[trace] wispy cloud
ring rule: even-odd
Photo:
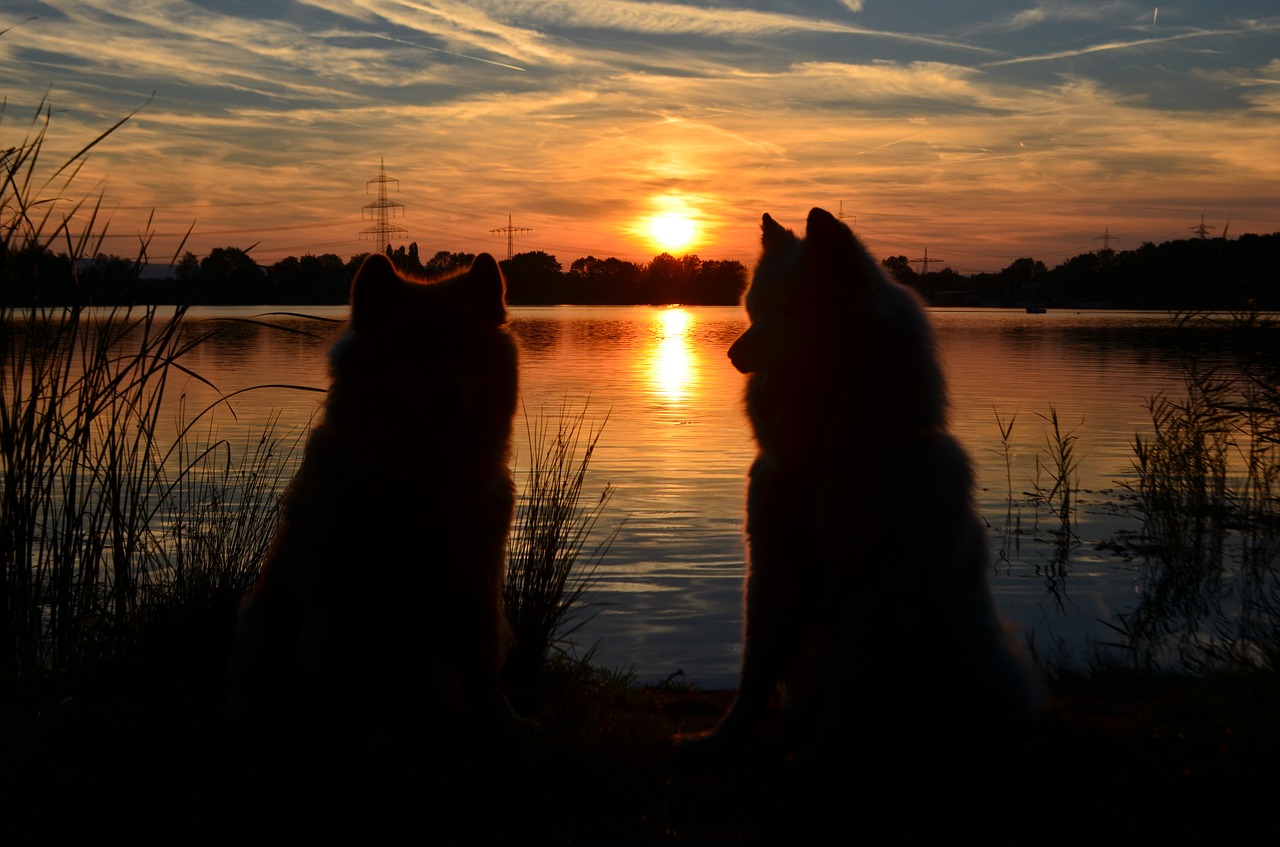
[[[1279,20],[1262,1],[1242,0],[1249,22],[1202,6],[1162,9],[1154,32],[1146,4],[994,1],[984,22],[961,4],[940,8],[934,21],[913,20],[892,4],[641,0],[305,0],[256,6],[212,0],[10,0],[0,12],[0,30],[35,13],[42,17],[0,36],[0,72],[8,105],[0,136],[51,87],[56,116],[47,153],[72,150],[156,93],[154,100],[95,153],[83,171],[88,185],[101,184],[121,237],[132,238],[153,206],[161,233],[198,223],[191,249],[260,241],[260,261],[311,250],[358,253],[365,185],[382,157],[401,184],[406,226],[424,250],[495,248],[487,233],[510,213],[535,229],[522,245],[570,260],[589,253],[647,260],[650,246],[633,238],[633,222],[663,196],[695,205],[714,241],[698,250],[705,257],[751,258],[761,210],[798,221],[812,205],[846,204],[877,252],[903,252],[928,243],[961,255],[1009,256],[1088,248],[1108,215],[1153,239],[1185,228],[1177,215],[1229,209],[1238,231],[1280,228],[1280,63],[1272,49]]]
[[[973,31],[1017,31],[1044,24],[1114,21],[1121,17],[1132,18],[1141,7],[1136,3],[1120,0],[1112,2],[1066,2],[1042,3],[1028,9],[1020,9],[974,28]]]
[[[879,30],[829,18],[818,12],[812,15],[761,11],[724,5],[707,7],[665,2],[638,2],[634,0],[561,0],[554,2],[539,0],[481,0],[476,5],[496,17],[535,22],[539,25],[567,32],[601,30],[625,34],[687,36],[718,38],[764,38],[791,35],[848,35],[889,41],[931,45],[981,52],[982,48],[946,37],[901,30]],[[852,9],[862,3],[845,4]]]
[[[1280,22],[1260,22],[1247,28],[1199,30],[1187,31],[1151,37],[1118,41],[1111,41],[1034,55],[1023,56],[985,62],[984,66],[989,67],[1047,61],[1121,50],[1128,50],[1199,39],[1244,35],[1256,35],[1260,33],[1280,30]]]

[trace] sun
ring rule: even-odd
[[[656,245],[669,252],[682,250],[694,242],[697,236],[698,228],[696,221],[688,215],[680,212],[669,211],[655,214],[648,218],[647,227],[649,236]]]

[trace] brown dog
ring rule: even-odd
[[[469,713],[487,722],[513,723],[516,719],[498,684],[507,631],[501,596],[506,543],[515,501],[508,459],[518,383],[516,344],[505,328],[504,280],[494,258],[480,254],[469,270],[428,284],[402,277],[384,255],[374,254],[367,259],[353,280],[349,327],[330,352],[331,386],[319,421],[309,436],[302,464],[283,498],[281,520],[258,581],[242,605],[231,665],[233,716],[245,720],[273,719],[292,723],[309,715],[345,724],[368,745],[414,729],[433,714]]]

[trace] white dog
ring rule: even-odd
[[[1033,668],[1008,640],[994,609],[986,577],[990,559],[984,526],[974,509],[970,460],[947,429],[947,396],[929,321],[915,293],[889,279],[847,227],[824,210],[812,210],[803,240],[764,215],[761,257],[744,300],[751,325],[728,350],[735,368],[748,375],[745,404],[759,450],[749,475],[746,530],[750,558],[745,593],[745,638],[739,692],[727,715],[710,732],[678,739],[682,748],[712,750],[736,746],[748,738],[780,684],[803,735],[794,746],[827,752],[865,743],[874,726],[931,726],[945,735],[979,723],[991,725],[1031,716],[1042,699],[1041,683]]]

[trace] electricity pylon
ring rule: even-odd
[[[1119,242],[1118,238],[1109,234],[1109,226],[1104,228],[1104,234],[1100,236],[1095,237],[1094,241],[1102,240],[1104,244],[1104,249],[1110,250],[1110,244],[1113,240]]]
[[[850,229],[856,233],[856,228],[857,218],[856,214],[847,215],[843,210],[843,202],[840,201],[839,211],[836,217],[841,220],[845,220],[847,218],[852,218],[853,222],[850,226]]]
[[[407,236],[409,231],[390,223],[390,219],[398,215],[403,216],[404,204],[387,199],[388,184],[393,183],[398,192],[398,180],[387,177],[385,173],[385,164],[381,159],[379,176],[366,182],[367,194],[371,185],[377,184],[377,200],[363,206],[363,219],[374,221],[373,225],[361,231],[361,236],[375,239],[376,252],[386,254],[391,239],[392,235]]]
[[[917,262],[921,264],[921,268],[920,275],[923,276],[928,270],[928,265],[932,263],[940,263],[946,261],[944,260],[935,258],[931,260],[928,256],[927,247],[923,251],[923,257],[914,259],[908,260],[908,264]]]
[[[513,258],[513,237],[514,233],[519,232],[523,233],[533,231],[528,227],[512,227],[511,216],[509,213],[507,226],[489,230],[492,233],[498,234],[505,233],[507,236],[507,254],[506,258],[509,260]]]
[[[1216,229],[1216,227],[1206,224],[1204,220],[1204,214],[1202,213],[1200,217],[1200,222],[1199,226],[1190,228],[1190,231],[1196,233],[1202,240],[1207,239],[1210,232]]]

